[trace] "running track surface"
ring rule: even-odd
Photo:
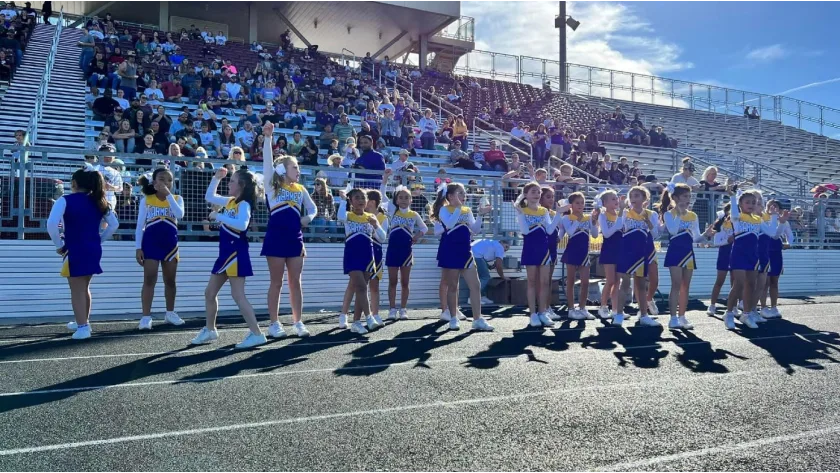
[[[319,313],[304,316],[313,335],[308,340],[290,337],[244,353],[230,348],[246,334],[239,318],[222,319],[219,342],[211,346],[189,349],[186,344],[203,322],[193,318],[181,329],[158,324],[152,333],[137,333],[133,322],[94,323],[95,337],[83,343],[72,341],[59,323],[10,325],[0,328],[0,470],[740,470],[840,470],[840,410],[836,409],[840,386],[840,299],[785,300],[783,320],[773,320],[755,330],[726,331],[720,318],[706,316],[699,305],[688,316],[697,328],[687,333],[633,326],[635,317],[622,329],[604,327],[600,321],[564,322],[553,331],[528,328],[522,311],[499,310],[492,320],[496,333],[471,333],[463,322],[461,332],[448,332],[433,311],[410,311],[413,320],[397,322],[362,338],[335,328],[335,317]]]

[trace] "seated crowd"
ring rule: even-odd
[[[27,1],[25,9],[16,8],[13,2],[8,2],[0,11],[0,81],[10,81],[18,67],[22,64],[23,54],[36,24],[37,16],[35,10],[31,8],[31,4]]]

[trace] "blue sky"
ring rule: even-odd
[[[568,2],[568,12],[582,23],[576,32],[569,31],[569,62],[703,83],[769,94],[780,94],[840,109],[840,54],[836,48],[840,18],[840,2]],[[558,54],[558,37],[553,22],[558,10],[558,2],[464,2],[460,3],[462,14],[476,18],[476,49],[555,59]],[[825,119],[840,123],[840,114]]]

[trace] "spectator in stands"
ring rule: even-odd
[[[200,130],[198,134],[198,144],[203,147],[211,155],[219,155],[219,147],[216,142],[216,138],[214,133],[209,129],[209,124],[206,122],[202,122]]]
[[[253,124],[249,121],[244,121],[243,128],[236,133],[236,141],[238,145],[244,149],[250,149],[253,145],[256,138],[256,134],[253,128]]]
[[[149,105],[157,105],[161,103],[164,99],[164,95],[161,89],[158,88],[157,80],[151,80],[147,88],[143,91],[143,96],[147,98]]]
[[[81,49],[79,61],[79,68],[86,73],[88,73],[88,67],[92,58],[94,57],[95,40],[87,28],[81,28],[82,35],[77,44]]]
[[[303,129],[307,119],[305,113],[298,112],[298,106],[296,103],[292,103],[289,112],[286,112],[284,116],[285,127],[292,129]]]
[[[593,127],[585,137],[586,151],[591,153],[593,152],[597,152],[601,154],[606,154],[606,149],[600,145],[597,135],[597,132]]]
[[[119,65],[118,74],[120,78],[120,89],[123,90],[125,98],[130,101],[133,100],[136,95],[138,86],[138,70],[136,62],[136,57],[133,51],[129,51],[127,54],[126,60]]]
[[[753,119],[759,119],[760,117],[759,112],[758,112],[756,107],[752,107],[751,113],[750,114],[750,118]]]
[[[114,139],[117,151],[123,153],[132,153],[134,149],[136,136],[135,130],[131,128],[131,122],[124,118],[120,123],[119,127],[116,132],[112,134],[112,138]]]
[[[147,114],[145,110],[141,108],[133,112],[133,113],[129,118],[131,124],[131,128],[135,130],[136,133],[135,148],[139,148],[143,138],[151,128],[151,115]]]
[[[15,64],[12,59],[7,57],[5,50],[0,50],[0,80],[10,81]]]
[[[91,108],[93,112],[95,120],[105,120],[115,112],[119,108],[119,103],[112,98],[112,90],[106,87],[103,96],[96,98],[93,102]]]
[[[694,190],[700,188],[700,183],[692,176],[695,171],[695,167],[690,157],[684,157],[682,161],[682,171],[674,175],[669,184],[677,184],[681,183],[686,184]]]
[[[355,142],[356,132],[353,126],[349,122],[348,116],[346,114],[342,113],[339,118],[339,123],[334,126],[334,131],[341,143],[342,142],[346,142],[348,138],[354,138],[354,144]]]
[[[745,106],[743,113],[743,117],[748,119],[751,118],[750,110],[749,106]]]
[[[469,158],[468,154],[461,149],[461,143],[459,140],[455,140],[450,147],[450,163],[455,167],[474,170],[477,169],[474,161]]]
[[[368,136],[359,136],[359,146],[361,154],[353,165],[353,168],[380,171],[384,171],[385,167],[385,160],[383,155],[373,149],[373,140]],[[358,174],[357,178],[362,180],[357,186],[375,189],[379,189],[382,179],[382,174]]]
[[[396,147],[403,146],[400,138],[401,134],[401,129],[400,124],[394,118],[394,114],[393,110],[389,108],[383,109],[384,115],[380,120],[380,132],[387,145]]]
[[[452,123],[452,133],[453,141],[458,141],[461,145],[463,150],[467,148],[468,128],[463,115],[458,114],[455,118]]]
[[[437,123],[433,118],[431,109],[425,109],[424,116],[419,123],[419,127],[421,131],[421,135],[420,137],[423,149],[431,150],[435,150],[435,133],[437,130]]]
[[[302,138],[300,131],[294,131],[292,139],[288,144],[288,151],[290,155],[296,156],[300,153],[301,149],[305,146],[305,142]]]
[[[415,137],[414,130],[418,125],[413,115],[410,110],[404,110],[402,113],[402,117],[400,122],[401,132],[401,146],[407,147],[409,141],[413,141]]]
[[[315,166],[319,164],[318,162],[319,150],[314,138],[314,137],[307,135],[304,146],[300,150],[298,154],[300,164],[304,165]]]
[[[714,191],[719,191],[726,190],[726,186],[719,183],[716,179],[718,175],[718,169],[714,166],[708,166],[705,170],[700,181],[700,185],[702,190],[707,192]]]
[[[360,153],[356,145],[356,139],[352,137],[348,137],[345,142],[342,163],[341,162],[342,167],[351,167],[359,157]]]
[[[166,150],[170,142],[166,132],[162,130],[160,121],[152,121],[150,125],[150,131],[153,136],[153,144],[157,150],[159,154],[163,154]]]
[[[567,163],[562,164],[558,171],[554,176],[554,180],[558,183],[566,184],[567,185],[572,184],[577,185],[586,183],[586,179],[582,178],[577,178],[573,177],[574,170],[573,166]]]
[[[411,163],[409,161],[410,153],[406,149],[401,149],[398,154],[398,159],[391,163],[389,167],[392,171],[396,173],[401,171],[412,172],[416,171],[416,167]]]
[[[332,141],[338,138],[336,134],[332,130],[332,126],[328,123],[324,128],[318,139],[320,148],[324,149],[328,149]]]
[[[181,80],[178,76],[174,76],[171,81],[167,81],[162,84],[161,91],[163,99],[169,102],[180,102],[183,95],[183,89],[181,84]],[[144,93],[148,96],[148,87]]]
[[[643,130],[644,130],[644,125],[642,121],[641,120],[639,113],[636,113],[633,120],[631,121],[630,126],[632,127],[636,126],[636,125]]]
[[[643,176],[639,161],[634,159],[632,162],[632,166],[629,172],[629,177],[634,178],[640,179]]]
[[[485,169],[504,172],[507,172],[508,168],[504,152],[498,148],[498,145],[496,141],[490,141],[489,150],[484,152],[483,153],[485,164]]]

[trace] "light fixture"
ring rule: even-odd
[[[568,26],[574,31],[580,26],[580,22],[576,20],[570,16],[567,17],[563,23],[558,15],[555,19],[555,28],[560,28],[564,23]]]

